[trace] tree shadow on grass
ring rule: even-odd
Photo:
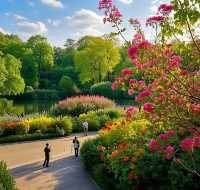
[[[25,178],[26,182],[31,183],[35,179],[40,180],[40,176],[42,181],[40,181],[41,189],[45,189],[41,186],[43,185],[51,183],[51,178],[47,177],[45,180],[45,175],[49,175],[48,174],[52,175],[52,180],[56,181],[55,188],[53,189],[58,190],[96,190],[98,189],[94,183],[90,178],[87,173],[84,169],[79,158],[72,156],[69,157],[65,157],[61,159],[50,162],[50,167],[46,168],[42,168],[42,163],[35,163],[23,166],[21,166],[11,170],[11,174],[17,179],[22,177]]]

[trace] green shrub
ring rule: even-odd
[[[67,116],[66,116],[62,118],[58,118],[54,124],[55,125],[56,129],[56,130],[60,132],[59,130],[60,128],[60,130],[63,130],[64,131],[64,135],[69,135],[72,131],[72,118]],[[57,128],[59,128],[58,130]]]
[[[65,94],[63,95],[70,96],[74,95],[79,92],[77,87],[74,83],[71,78],[67,76],[63,76],[60,80],[58,85],[60,90]]]
[[[5,98],[1,98],[0,101],[0,114],[11,113],[12,113],[14,108],[13,107],[13,101],[9,100],[8,100]]]
[[[102,82],[95,84],[92,86],[91,85],[90,92],[91,94],[96,95],[104,96],[109,98],[122,99],[123,97],[124,92],[121,90],[117,90],[113,91],[111,87],[112,83],[109,81],[105,81],[107,82]]]
[[[89,140],[85,142],[84,143],[81,148],[80,150],[81,154],[81,159],[83,162],[86,168],[86,169],[90,169],[97,164],[100,163],[99,154],[98,150],[97,149],[98,140]]]
[[[89,125],[89,130],[92,131],[96,131],[104,127],[106,123],[114,119],[116,119],[124,116],[124,110],[119,108],[106,108],[108,109],[103,109],[95,111],[90,111],[85,114],[83,114],[79,115],[79,121],[81,129],[82,127],[82,123],[85,121],[87,121]]]
[[[17,190],[16,185],[14,179],[9,173],[7,169],[6,163],[2,161],[0,161],[0,190]]]
[[[74,117],[72,118],[73,128],[73,132],[82,132],[83,130],[82,124],[78,117]]]
[[[15,135],[23,135],[27,134],[29,130],[29,126],[26,125],[26,123],[21,122],[17,124],[15,128]]]

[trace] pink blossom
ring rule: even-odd
[[[147,97],[151,95],[151,91],[147,89],[148,90],[145,90],[139,93],[139,96],[142,97]]]
[[[141,102],[142,101],[141,97],[137,96],[135,98],[135,102]]]
[[[171,159],[172,155],[174,152],[174,147],[170,145],[168,145],[165,150],[166,154],[165,158],[168,160]]]
[[[136,57],[137,49],[138,51],[138,46],[134,45],[132,46],[128,49],[128,56],[132,59],[134,59]]]
[[[127,68],[126,68],[122,70],[122,74],[125,75],[132,75],[133,73],[133,71],[131,69]]]
[[[146,25],[148,25],[157,24],[158,22],[158,24],[164,22],[165,18],[164,16],[157,15],[155,16],[149,17],[146,21]]]
[[[130,79],[129,82],[130,85],[134,84],[138,81],[135,79]]]
[[[167,13],[167,14],[171,12],[173,8],[173,5],[171,4],[164,3],[160,5],[158,9],[159,12],[163,13]]]
[[[181,73],[179,73],[183,76],[184,76],[188,75],[188,71],[186,70],[181,70]]]
[[[191,138],[184,138],[186,139],[182,140],[180,146],[183,151],[192,151],[194,146],[194,140]]]
[[[118,86],[117,85],[115,82],[111,84],[113,85],[111,86],[112,90],[116,90]]]
[[[124,77],[118,77],[114,79],[117,81],[124,81],[125,80]]]
[[[126,111],[128,113],[135,113],[137,109],[137,108],[133,106],[129,106]]]
[[[158,144],[158,142],[154,139],[152,139],[149,144],[149,148],[151,152],[152,151],[158,150],[158,152],[161,148],[160,144]]]
[[[139,40],[143,38],[143,35],[141,33],[137,33],[136,35],[135,33],[133,40],[135,41]]]
[[[152,44],[147,40],[146,40],[142,41],[142,42],[138,44],[138,47],[142,48],[145,47],[152,46]]]
[[[144,69],[143,68],[143,65],[137,60],[139,59],[133,59],[133,64],[140,70]]]
[[[134,94],[134,90],[133,89],[129,89],[128,91],[128,95],[131,96]]]
[[[148,112],[152,112],[153,110],[154,109],[152,104],[150,103],[145,103],[143,107],[144,110]]]
[[[166,141],[168,140],[168,135],[166,134],[161,134],[158,136],[161,140]]]
[[[112,0],[100,0],[99,3],[99,9],[102,9],[112,7]]]
[[[174,136],[176,133],[176,131],[174,130],[168,130],[167,133],[168,137]]]

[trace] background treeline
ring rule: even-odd
[[[111,35],[105,35],[101,37],[85,36],[77,41],[68,38],[63,48],[53,47],[52,46],[45,37],[38,35],[30,37],[26,42],[22,41],[18,36],[0,33],[0,94],[1,98],[5,97],[10,99],[35,100],[39,99],[42,100],[59,99],[67,96],[71,96],[79,94],[97,94],[106,96],[110,98],[114,98],[118,99],[128,97],[127,94],[121,91],[112,92],[111,87],[112,79],[120,75],[121,69],[131,65],[131,63],[127,56],[127,47],[123,46],[120,46],[118,40]]]

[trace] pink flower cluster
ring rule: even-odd
[[[153,111],[154,107],[152,103],[145,103],[143,106],[144,111],[151,112]]]
[[[189,107],[189,109],[193,112],[200,114],[200,104],[190,104]]]
[[[158,9],[159,12],[162,13],[169,14],[172,10],[173,9],[173,5],[172,4],[168,4],[164,3],[160,5]]]
[[[134,115],[136,113],[137,109],[137,108],[133,106],[129,106],[126,110],[126,113],[128,117],[130,117]]]
[[[164,22],[165,18],[166,17],[159,15],[155,15],[157,16],[152,16],[147,19],[146,21],[146,25],[159,24],[163,22]]]
[[[100,0],[99,3],[99,9],[103,9],[112,7],[112,2],[113,4],[112,0]]]
[[[200,148],[200,137],[198,136],[196,136],[192,138],[186,138],[182,140],[180,146],[182,150],[183,151],[187,151],[185,152],[189,151],[193,151],[194,148]]]
[[[133,71],[131,69],[127,68],[126,68],[122,70],[122,75],[132,75],[133,73]]]

